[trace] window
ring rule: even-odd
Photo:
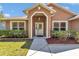
[[[54,24],[54,30],[59,31],[59,24],[60,23],[56,22]]]
[[[12,25],[12,29],[14,30],[18,29],[17,24],[17,22],[13,22]]]
[[[24,22],[19,22],[19,28],[20,30],[24,30]]]
[[[42,29],[42,24],[39,24],[39,29]]]
[[[25,22],[20,22],[14,21],[16,22],[12,22],[12,30],[25,30]]]
[[[66,22],[61,22],[60,25],[60,30],[65,31],[66,31]]]
[[[53,23],[53,30],[56,31],[66,31],[67,29],[67,22],[62,21],[64,22],[60,21],[56,21],[54,22]]]

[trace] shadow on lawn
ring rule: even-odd
[[[24,49],[25,48],[29,49],[32,43],[33,39],[25,38],[2,38],[1,37],[0,42],[26,42],[20,47]]]
[[[26,40],[24,45],[22,46],[21,47],[21,48],[25,48],[29,49],[32,43],[33,39],[29,40]]]

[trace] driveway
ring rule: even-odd
[[[48,55],[46,56],[52,56],[52,55],[61,53],[61,55],[63,51],[64,52],[71,51],[72,49],[72,51],[76,49],[79,50],[79,44],[47,44],[46,38],[44,37],[35,37],[32,39],[34,39],[29,51],[28,52],[27,56],[39,56],[40,55],[41,56],[46,55],[44,56]],[[70,55],[71,55],[71,54],[70,53]]]
[[[79,44],[49,44],[49,46],[52,54],[53,53],[58,53],[71,50],[79,48]]]

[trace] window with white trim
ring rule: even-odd
[[[12,30],[25,30],[25,22],[12,22]]]
[[[53,22],[53,30],[56,31],[66,31],[68,27],[68,25],[67,27],[68,23],[63,21],[64,22],[60,21],[57,21]]]

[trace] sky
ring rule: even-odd
[[[25,16],[25,13],[24,15],[23,10],[30,8],[35,4],[32,3],[0,3],[0,11],[4,11],[3,12],[5,16],[5,17],[9,17],[20,16]],[[67,9],[76,13],[77,14],[79,14],[79,4],[77,3],[59,3],[59,5]]]

